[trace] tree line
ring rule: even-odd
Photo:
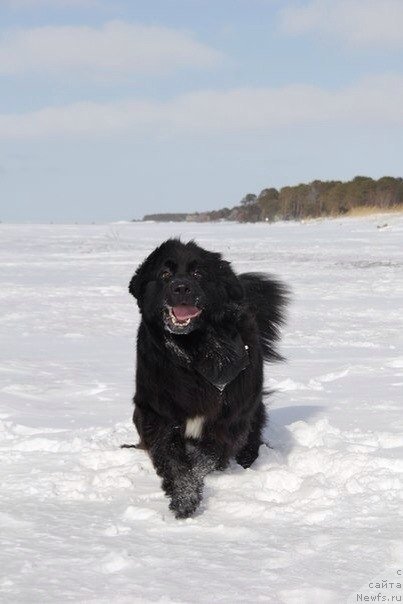
[[[403,178],[385,176],[377,180],[364,176],[357,176],[350,181],[326,181],[316,180],[308,184],[301,184],[294,186],[288,186],[278,189],[272,187],[263,189],[259,194],[248,193],[235,207],[207,212],[185,213],[167,213],[151,214],[144,216],[143,220],[168,221],[191,221],[206,222],[222,220],[231,220],[241,222],[250,222],[286,220],[299,220],[324,216],[335,216],[347,214],[357,208],[365,208],[369,209],[378,208],[382,210],[403,207]]]

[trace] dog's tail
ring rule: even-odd
[[[276,343],[280,336],[280,328],[283,324],[285,319],[285,309],[290,297],[289,289],[282,283],[270,277],[260,273],[245,273],[238,276],[241,282],[244,290],[245,296],[251,310],[255,316],[259,331],[263,355],[266,360],[282,360],[281,355],[276,351],[275,347]]]

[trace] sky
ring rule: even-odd
[[[0,0],[0,220],[6,222],[104,222],[135,219],[151,212],[211,210],[235,205],[247,193],[320,179],[350,179],[356,175],[381,176],[403,176],[403,0],[141,0]]]

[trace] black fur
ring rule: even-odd
[[[139,446],[147,449],[157,472],[162,477],[162,488],[170,499],[170,507],[177,518],[186,518],[194,513],[201,501],[204,477],[209,471],[225,468],[232,456],[245,468],[249,467],[258,455],[265,418],[265,410],[262,400],[263,360],[276,360],[280,358],[275,349],[287,296],[286,288],[282,284],[263,275],[255,274],[236,275],[220,254],[204,250],[193,242],[185,244],[175,239],[170,239],[157,248],[138,268],[130,283],[129,290],[138,302],[142,317],[137,340],[137,362],[135,404],[133,419],[141,440]],[[187,420],[198,416],[204,417],[203,430],[199,438],[187,437],[185,433]],[[178,321],[176,315],[185,309],[192,318]]]

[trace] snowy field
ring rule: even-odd
[[[97,226],[26,226],[0,225],[0,436],[1,458],[0,523],[0,601],[7,603],[226,603],[321,604],[346,602],[376,577],[393,581],[403,565],[402,524],[403,420],[403,216],[329,220],[304,224],[248,225],[229,224],[199,225],[120,224]],[[204,503],[196,517],[182,522],[172,518],[152,465],[144,451],[118,449],[120,444],[137,440],[131,422],[136,329],[140,318],[126,287],[137,263],[162,239],[181,233],[185,241],[192,237],[209,249],[221,250],[239,271],[266,271],[278,275],[292,286],[294,297],[281,349],[288,363],[267,367],[267,385],[278,390],[270,400],[270,424],[265,435],[272,448],[262,447],[258,461],[247,471],[233,463],[228,471],[207,476]]]

